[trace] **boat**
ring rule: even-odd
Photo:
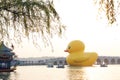
[[[58,63],[57,68],[64,68],[64,64],[59,64]]]
[[[99,66],[103,67],[107,67],[107,65],[106,64],[102,64]]]
[[[54,67],[54,65],[52,63],[48,63],[47,66],[49,68]]]
[[[104,62],[100,64],[100,67],[107,67],[108,65]]]

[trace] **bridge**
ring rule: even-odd
[[[66,58],[64,57],[60,57],[58,58],[51,58],[43,60],[39,60],[39,59],[35,61],[31,60],[26,60],[28,59],[22,60],[20,60],[20,65],[47,65],[49,63],[53,63],[54,65],[61,64],[67,65],[66,60]],[[116,56],[99,56],[95,63],[95,64],[99,65],[104,62],[104,63],[109,64],[120,64],[120,57]]]
[[[114,56],[99,56],[96,62],[96,64],[101,64],[103,62],[107,64],[120,64],[120,57]]]

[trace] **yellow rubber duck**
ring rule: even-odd
[[[66,59],[66,60],[68,64],[68,65],[75,66],[92,66],[95,62],[97,60],[98,56],[96,52],[84,52],[85,46],[83,42],[79,40],[75,40],[71,41],[68,45],[67,49],[64,51],[69,53],[69,54]]]

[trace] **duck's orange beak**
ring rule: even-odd
[[[68,52],[68,50],[64,50],[64,52]]]

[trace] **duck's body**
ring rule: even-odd
[[[98,55],[96,53],[92,52],[89,52],[82,55],[80,54],[71,54],[67,56],[66,60],[69,65],[74,66],[92,66],[95,62],[97,58]]]
[[[93,52],[84,52],[84,47],[85,47],[83,43],[81,41],[77,40],[73,41],[68,45],[68,46],[67,50],[64,51],[71,53],[67,56],[66,60],[69,65],[74,66],[92,66],[95,62],[96,61],[98,56],[97,53]]]

